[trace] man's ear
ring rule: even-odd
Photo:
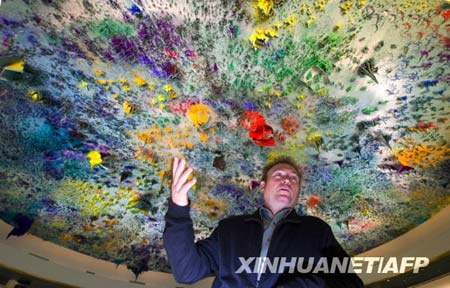
[[[263,193],[264,192],[265,184],[264,180],[263,182],[262,180],[260,183],[260,189]]]

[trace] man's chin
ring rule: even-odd
[[[281,205],[286,205],[286,207],[289,207],[291,202],[291,198],[289,196],[283,195],[278,195],[277,198],[278,203],[283,204]]]

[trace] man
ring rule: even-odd
[[[188,195],[188,191],[196,182],[195,178],[188,181],[188,177],[193,171],[192,167],[187,166],[184,159],[174,158],[172,191],[166,218],[166,225],[163,237],[165,246],[174,277],[178,282],[193,283],[207,276],[216,276],[212,287],[359,287],[363,287],[363,283],[355,273],[328,274],[324,273],[301,273],[297,267],[293,268],[286,264],[291,263],[294,258],[314,259],[314,266],[321,257],[331,260],[334,256],[342,259],[348,256],[335,239],[329,226],[317,217],[297,215],[294,208],[298,201],[302,177],[302,172],[291,158],[282,157],[264,167],[262,180],[260,186],[264,199],[264,206],[251,215],[233,216],[220,221],[218,226],[208,238],[194,243],[194,235],[193,224],[189,214],[190,209]],[[269,271],[264,259],[273,264],[277,257],[284,260],[282,270]]]

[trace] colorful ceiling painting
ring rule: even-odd
[[[192,214],[198,239],[207,236],[222,217],[254,211],[263,201],[258,186],[262,165],[279,155],[291,155],[305,167],[305,176],[298,212],[319,216],[331,225],[337,238],[350,253],[356,254],[380,245],[421,224],[450,203],[450,148],[449,144],[450,78],[450,2],[427,0],[376,1],[354,0],[278,1],[274,0],[232,1],[97,1],[7,0],[1,2],[0,93],[0,218],[14,226],[10,239],[28,233],[77,251],[127,267],[137,275],[146,270],[171,271],[161,242],[171,178],[171,160],[173,156],[185,157],[194,168],[198,181],[192,192]]]

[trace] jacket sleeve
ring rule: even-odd
[[[193,224],[190,214],[190,206],[178,206],[169,199],[169,207],[165,217],[166,224],[163,235],[164,246],[166,250],[168,258],[175,280],[182,283],[190,284],[208,276],[214,275],[218,269],[218,234],[217,227],[208,238],[199,241],[195,243]]]

